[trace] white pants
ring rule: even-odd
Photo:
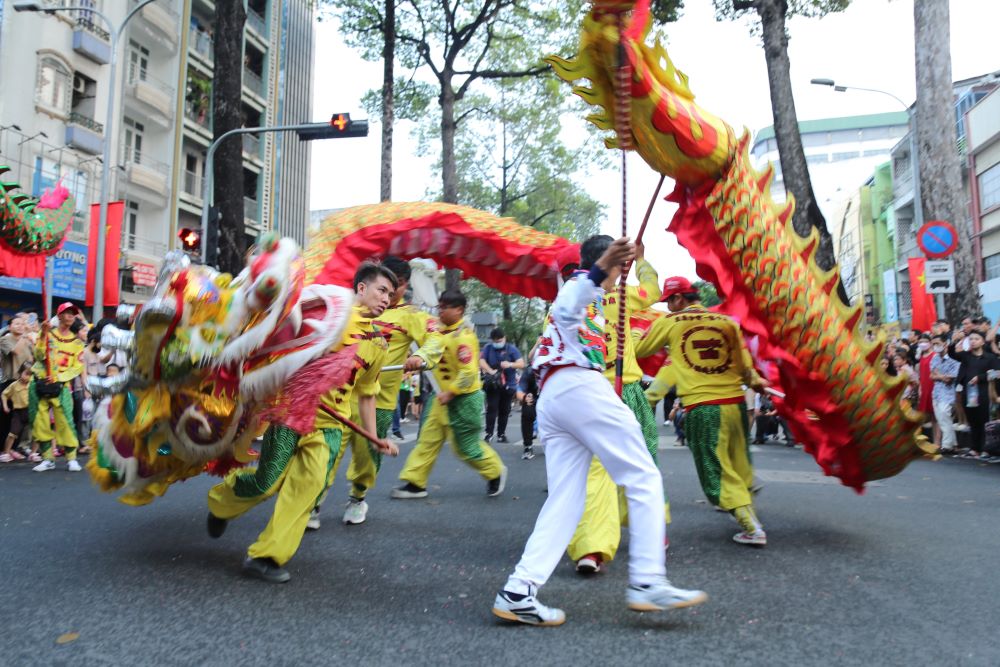
[[[935,418],[940,429],[942,438],[941,443],[942,449],[952,449],[956,447],[956,438],[953,421],[953,404],[946,402],[934,402],[933,407]]]
[[[628,504],[630,544],[629,581],[637,585],[653,583],[665,575],[664,539],[665,535],[664,495],[661,473],[648,453],[639,424],[630,409],[617,397],[610,384],[600,373],[573,366],[561,369],[546,380],[537,405],[539,440],[544,442],[548,489],[548,496],[519,561],[505,588],[516,593],[525,593],[544,584],[557,566],[572,537],[584,510],[588,472],[592,457],[596,455],[617,485],[624,486]]]

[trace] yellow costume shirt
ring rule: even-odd
[[[363,316],[359,306],[354,306],[352,316],[339,343],[334,347],[334,351],[339,351],[349,346],[355,346],[354,366],[350,379],[345,383],[326,392],[320,399],[322,404],[334,410],[337,414],[349,419],[351,415],[352,396],[377,396],[380,390],[379,372],[384,362],[388,346],[384,338],[369,318]],[[315,429],[330,428],[347,429],[342,424],[323,410],[318,410],[315,424]]]
[[[444,344],[438,321],[434,317],[412,305],[401,303],[384,311],[374,322],[388,343],[388,350],[384,365],[402,365],[410,355],[411,342],[416,342],[420,347],[414,354],[422,358],[428,369],[434,369],[441,357]],[[403,375],[403,370],[383,372],[380,379],[381,387],[376,404],[377,409],[394,410],[398,401],[398,395]]]
[[[22,409],[28,407],[29,393],[29,385],[18,380],[8,386],[2,393],[2,397],[5,401],[9,401],[11,409]]]
[[[442,392],[451,392],[457,395],[469,394],[478,391],[482,388],[479,367],[479,343],[474,331],[464,323],[464,319],[451,327],[442,327],[444,349],[439,363],[433,372]]]
[[[36,378],[64,383],[72,380],[81,374],[84,368],[82,359],[85,345],[76,334],[68,333],[65,337],[56,329],[52,329],[45,335],[40,335],[35,348],[35,355],[36,363],[33,370]],[[46,367],[46,355],[48,351],[49,357],[48,369]]]
[[[663,399],[677,383],[675,370],[673,366],[672,360],[668,357],[657,373],[652,382],[645,392],[646,397],[650,404],[654,405]]]
[[[644,258],[635,262],[637,275],[640,281],[638,286],[626,286],[626,309],[623,384],[628,384],[640,381],[643,373],[637,362],[629,321],[630,315],[645,309],[658,301],[661,295],[658,277],[654,268]],[[605,378],[614,383],[615,375],[615,362],[617,358],[617,342],[616,327],[618,320],[618,294],[616,289],[605,294],[602,302],[605,322],[604,332],[607,348]]]
[[[637,333],[636,353],[642,356],[648,356],[665,346],[669,348],[678,394],[686,409],[702,404],[722,404],[743,402],[744,396],[743,385],[754,386],[760,382],[738,326],[727,316],[709,311],[698,303],[676,313],[672,313],[656,321],[641,340]]]

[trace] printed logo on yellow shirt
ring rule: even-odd
[[[462,344],[457,348],[457,357],[460,363],[465,364],[469,364],[472,360],[472,353],[471,349],[468,345]]]
[[[681,344],[681,353],[687,365],[697,372],[713,375],[725,373],[730,367],[732,362],[730,349],[726,343],[723,331],[715,326],[694,326],[683,333]]]

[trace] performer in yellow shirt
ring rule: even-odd
[[[599,573],[604,564],[615,557],[621,538],[621,525],[626,508],[618,489],[598,458],[593,457],[588,477],[587,498],[584,514],[566,551],[581,574]],[[630,315],[647,308],[660,299],[659,281],[655,269],[644,259],[642,245],[637,245],[635,266],[640,285],[626,287],[625,338],[622,400],[634,413],[640,425],[647,448],[654,461],[657,457],[658,433],[654,415],[641,387],[642,372],[637,362],[629,322]],[[604,292],[601,302],[607,351],[604,376],[609,382],[614,383],[617,354],[618,291]],[[582,266],[591,266],[614,241],[610,236],[600,235],[588,238],[581,247]],[[666,521],[670,521],[668,502],[666,508]],[[596,310],[596,303],[589,308]]]
[[[317,412],[313,431],[301,437],[286,426],[272,424],[266,433],[257,468],[235,470],[208,493],[208,533],[215,538],[222,536],[228,522],[275,494],[277,498],[272,516],[264,530],[250,547],[243,569],[246,574],[274,583],[287,582],[291,576],[283,567],[295,554],[303,536],[310,512],[333,480],[335,462],[341,449],[346,427],[320,407]],[[348,381],[327,391],[320,399],[321,404],[344,417],[349,417],[352,395],[357,393],[362,426],[369,432],[375,431],[375,398],[379,390],[378,375],[386,354],[386,341],[372,325],[371,319],[383,313],[397,284],[395,276],[381,265],[365,262],[359,268],[354,279],[356,306],[340,342],[330,351],[335,352],[354,346],[354,368]],[[375,442],[382,452],[395,455],[399,450],[389,442]]]
[[[743,530],[732,538],[738,543],[759,546],[766,545],[766,534],[753,508],[752,499],[753,471],[749,455],[749,434],[743,385],[762,390],[767,384],[756,372],[738,325],[727,316],[709,311],[701,305],[698,291],[684,277],[671,277],[664,282],[663,297],[672,313],[656,322],[636,345],[637,353],[644,356],[668,345],[675,374],[678,395],[685,408],[685,434],[694,458],[703,490],[710,501],[733,515]]]
[[[384,366],[403,366],[403,370],[382,372],[379,379],[381,388],[376,399],[376,434],[381,440],[386,438],[396,405],[404,372],[418,371],[422,368],[433,369],[440,359],[443,349],[443,339],[436,318],[403,300],[411,274],[410,264],[399,257],[387,256],[381,265],[392,271],[398,281],[398,286],[390,297],[390,305],[372,322],[389,345]],[[343,518],[345,524],[355,525],[365,522],[368,509],[366,494],[374,485],[381,466],[382,456],[378,451],[357,434],[347,433],[346,438],[352,453],[346,477],[351,484],[350,496]],[[318,506],[309,517],[308,528],[314,531],[320,527],[319,510]],[[356,395],[352,418],[356,423],[360,416],[357,412]],[[421,347],[411,354],[410,350],[413,342]],[[339,457],[334,472],[339,465]]]
[[[479,345],[474,331],[463,322],[467,299],[458,289],[444,291],[439,299],[439,317],[444,337],[444,352],[433,374],[441,390],[436,397],[426,396],[425,413],[417,445],[408,457],[399,478],[405,484],[392,490],[392,498],[406,499],[427,497],[427,481],[445,440],[449,440],[456,454],[487,480],[487,495],[493,497],[501,494],[505,486],[507,471],[496,452],[482,439],[484,398],[479,372]]]
[[[55,469],[54,452],[56,443],[64,447],[68,470],[74,472],[83,470],[76,459],[78,442],[73,423],[73,402],[70,385],[75,378],[82,375],[86,384],[86,370],[82,358],[86,344],[70,329],[80,310],[72,303],[66,301],[57,308],[58,327],[53,331],[48,321],[43,322],[41,332],[35,347],[34,381],[29,391],[29,421],[33,426],[33,438],[40,444],[44,460],[32,470],[39,472]],[[54,433],[49,418],[50,409],[54,416],[55,428]]]

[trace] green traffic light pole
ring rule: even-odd
[[[210,209],[214,204],[214,176],[213,169],[215,152],[220,144],[229,137],[242,134],[256,134],[274,132],[319,132],[330,127],[330,123],[308,123],[302,124],[275,126],[266,126],[247,128],[238,128],[228,131],[213,141],[206,154],[205,169],[203,177],[203,206],[201,216],[201,260],[203,264],[207,262],[207,238],[209,214]]]

